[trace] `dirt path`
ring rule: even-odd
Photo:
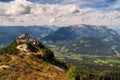
[[[1,64],[0,69],[3,68],[8,68],[10,67],[6,65],[2,65]]]
[[[57,66],[53,66],[58,70],[64,72],[65,72],[65,70]]]

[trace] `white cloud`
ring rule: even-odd
[[[31,3],[26,1],[27,0],[17,0],[13,1],[9,3],[9,7],[6,11],[6,14],[11,15],[17,15],[26,14],[30,12],[31,7]]]
[[[55,18],[51,18],[53,19],[50,19],[49,23],[52,23],[56,21]]]
[[[119,11],[114,11],[116,10],[105,12],[101,11],[94,8],[79,8],[78,6],[71,4],[64,5],[62,4],[44,4],[32,3],[25,0],[17,0],[7,3],[0,2],[0,25],[54,25],[61,26],[79,24],[84,24],[101,25],[109,25],[116,26],[120,25],[119,21],[120,19],[120,15]]]

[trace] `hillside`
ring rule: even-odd
[[[64,54],[64,53],[68,54],[71,53],[75,54],[92,55],[107,56],[116,55],[120,55],[120,44],[119,39],[120,41],[120,35],[115,31],[106,27],[107,26],[103,26],[87,25],[84,24],[80,25],[75,25],[64,27],[61,28],[54,32],[55,33],[50,34],[40,40],[43,40],[43,44],[44,42],[48,47],[54,51],[59,52]]]
[[[66,80],[66,74],[65,70],[50,63],[42,60],[30,55],[19,56],[15,55],[7,55],[9,54],[0,56],[0,80],[39,80],[37,79],[42,80]]]
[[[30,35],[26,33],[17,37],[17,38],[13,43],[8,46],[4,48],[0,49],[0,80],[32,80],[39,80],[37,79],[44,80],[66,80],[66,74],[67,66],[63,63],[56,60],[52,51],[47,48],[39,42],[40,41],[35,40],[29,36]]]
[[[64,53],[64,52],[67,53],[73,53],[87,55],[85,54],[89,55],[87,54],[91,55],[95,55],[102,56],[102,55],[105,56],[116,55],[116,53],[108,46],[100,40],[95,38],[89,37],[85,37],[87,38],[83,38],[75,40],[69,43],[68,43],[62,47],[61,46],[60,51]]]
[[[67,58],[64,56],[66,60],[65,61],[69,60],[68,61],[69,63],[70,64],[66,63],[60,59],[59,60],[55,57],[53,52],[49,49],[47,48],[38,41],[32,38],[28,33],[24,33],[16,38],[16,40],[8,46],[0,49],[0,80],[104,80],[110,79],[108,80],[119,80],[120,78],[119,74],[120,74],[118,71],[106,71],[104,70],[105,68],[98,65],[104,64],[102,60],[98,60],[101,59],[102,59],[102,57],[97,60],[95,64],[89,62],[85,62],[85,64],[81,63],[81,60],[79,65],[78,63],[78,60],[74,61],[75,56],[74,58],[73,56],[73,60],[71,60],[68,58]],[[116,66],[110,67],[112,66],[108,66],[109,64],[106,66],[110,69],[107,70],[114,68],[113,67],[117,70],[119,69],[119,60],[118,62],[116,58]],[[91,58],[88,57],[84,57],[83,59],[85,58],[85,61]],[[99,71],[96,67],[96,69],[92,69],[97,66],[97,67],[99,66],[100,67]],[[74,66],[71,64],[73,61],[74,63],[73,64],[76,65],[76,63],[78,67]],[[93,57],[95,58],[91,60],[94,62],[95,62],[94,60],[98,57]],[[98,62],[101,61],[101,63]],[[93,71],[92,73],[90,72]],[[79,66],[80,64],[80,68]],[[98,71],[96,71],[97,69]],[[106,60],[107,62],[107,59]],[[89,71],[86,71],[87,70]]]

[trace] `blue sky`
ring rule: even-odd
[[[111,5],[111,4],[115,4],[118,0],[27,0],[29,1],[37,3],[41,3],[46,4],[46,3],[51,4],[73,4],[71,3],[76,4],[80,5],[79,4],[81,5],[79,6],[92,7],[98,7],[96,8],[101,7],[107,7]],[[12,1],[14,0],[0,0],[2,2],[7,2]],[[83,4],[82,5],[82,3],[83,3]]]

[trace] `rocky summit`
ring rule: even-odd
[[[54,55],[52,51],[47,48],[38,41],[31,37],[30,36],[28,33],[25,33],[17,37],[17,39],[12,43],[8,46],[4,48],[3,47],[0,51],[1,54],[8,54],[6,53],[13,54],[17,54],[22,55],[23,54],[30,55],[30,54],[34,55],[38,55],[42,57],[43,58],[49,59],[53,59],[54,57]]]
[[[53,52],[47,48],[38,41],[31,37],[30,36],[28,33],[25,33],[17,37],[15,41],[8,46],[4,48],[0,49],[0,80],[66,80],[66,73],[67,67],[64,63],[60,62],[59,61],[55,59]]]

